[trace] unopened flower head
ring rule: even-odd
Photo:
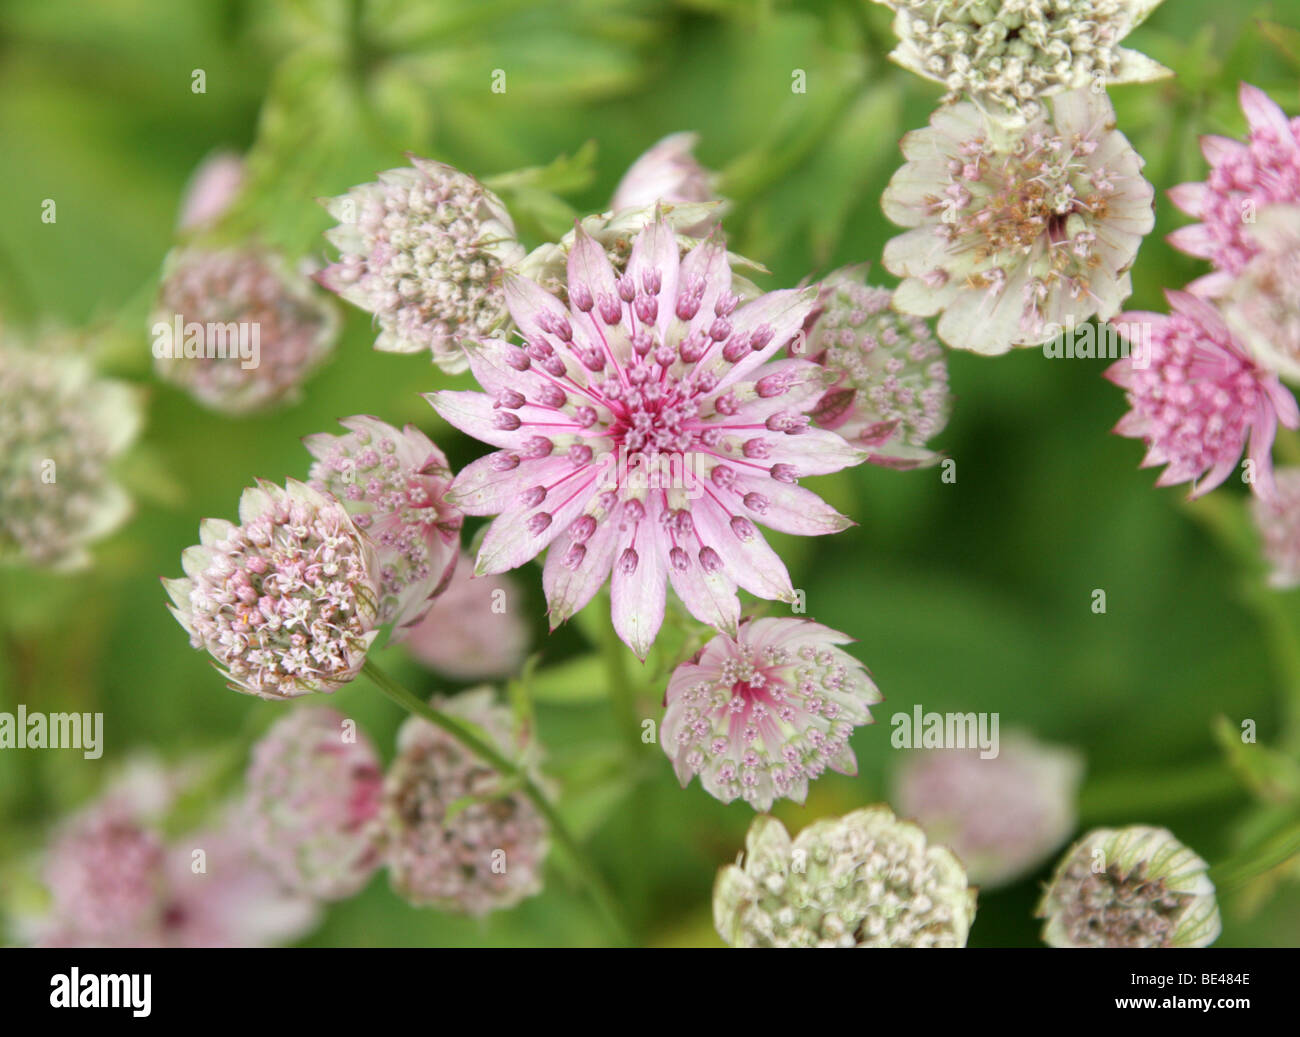
[[[249,836],[253,847],[289,889],[321,899],[342,899],[358,892],[381,863],[379,809],[384,772],[370,742],[349,719],[331,708],[297,708],[281,719],[256,743],[246,778]]]
[[[1002,739],[998,755],[985,759],[979,749],[920,749],[907,756],[897,775],[894,803],[900,812],[920,824],[930,838],[951,848],[964,863],[971,881],[985,889],[1005,885],[1033,871],[1063,844],[1075,826],[1075,804],[1083,763],[1072,750],[1044,745],[1026,736],[1014,735]]]
[[[180,208],[178,226],[181,231],[193,231],[213,225],[227,212],[244,184],[246,171],[243,159],[238,154],[227,151],[218,151],[206,158],[196,169],[186,187]]]
[[[329,357],[336,343],[339,323],[335,305],[314,287],[307,276],[293,271],[279,254],[258,248],[211,250],[195,247],[174,250],[165,261],[159,292],[150,319],[155,371],[161,378],[189,392],[200,404],[222,413],[240,415],[298,401],[304,381]]]
[[[904,280],[893,296],[895,309],[924,317],[942,312],[936,331],[949,346],[991,355],[1048,341],[1064,324],[1114,316],[1131,291],[1130,270],[1142,239],[1154,227],[1153,188],[1141,175],[1143,160],[1115,127],[1113,110],[1105,94],[1083,89],[1056,96],[1049,115],[1040,116],[1014,135],[997,134],[976,107],[966,102],[936,111],[929,127],[906,134],[901,144],[907,163],[895,174],[881,201],[888,218],[909,229],[885,245],[884,266]]]
[[[463,556],[445,591],[436,597],[423,619],[411,630],[407,646],[413,657],[439,673],[460,680],[473,680],[504,677],[515,673],[523,662],[529,645],[529,630],[520,613],[521,590],[507,575],[473,576],[473,559]]]
[[[1040,903],[1037,916],[1046,920],[1043,940],[1053,947],[1202,947],[1211,944],[1221,932],[1221,920],[1207,863],[1164,828],[1133,826],[1121,829],[1096,829],[1067,851]]]
[[[173,602],[169,609],[189,634],[193,647],[208,651],[234,690],[268,699],[282,699],[319,691],[330,692],[356,678],[378,629],[379,571],[374,546],[356,527],[341,504],[292,479],[284,489],[263,481],[242,493],[238,524],[211,518],[200,524],[200,544],[189,548],[181,556],[186,577],[163,581]]]
[[[434,362],[448,372],[464,371],[466,364],[459,345],[461,339],[488,335],[500,329],[508,317],[501,285],[503,269],[524,258],[510,216],[499,198],[475,179],[445,164],[410,156],[411,166],[380,173],[378,182],[362,185],[325,203],[330,215],[340,223],[325,236],[340,250],[340,258],[318,276],[323,285],[374,316],[381,330],[375,349],[406,353],[429,351]]]
[[[1261,364],[1293,382],[1300,381],[1300,205],[1273,205],[1262,209],[1249,237],[1260,247],[1226,291],[1222,304],[1225,321]]]
[[[808,619],[762,618],[742,624],[736,638],[721,634],[712,639],[693,660],[679,665],[670,678],[666,693],[661,742],[683,787],[697,774],[707,792],[726,803],[739,797],[758,810],[768,810],[777,797],[803,802],[810,782],[829,768],[847,774],[856,774],[856,760],[848,741],[855,727],[873,722],[868,707],[883,699],[864,667],[840,647],[852,639]]]
[[[872,806],[835,819],[818,820],[801,831],[793,842],[780,822],[767,814],[756,817],[749,828],[743,862],[722,869],[715,884],[713,902],[715,926],[724,941],[735,947],[964,947],[975,912],[976,896],[959,861],[946,848],[928,843],[920,827],[897,819],[886,806]]]
[[[951,405],[947,366],[943,352],[925,320],[894,311],[891,290],[867,284],[864,267],[839,270],[821,282],[821,296],[807,340],[807,354],[838,377],[812,412],[817,426],[834,430],[851,443],[869,450],[868,462],[894,468],[910,468],[935,463],[940,457],[925,444],[946,425]]]
[[[1241,105],[1250,127],[1245,142],[1214,135],[1202,137],[1201,149],[1211,169],[1206,181],[1181,184],[1168,193],[1176,206],[1202,222],[1178,229],[1169,236],[1170,243],[1189,254],[1210,261],[1215,271],[1192,283],[1192,291],[1216,297],[1228,289],[1260,247],[1252,226],[1260,210],[1273,203],[1300,203],[1300,118],[1289,119],[1278,105],[1258,88],[1242,83],[1239,94]]]
[[[669,584],[696,619],[734,633],[739,617],[738,585],[760,597],[793,601],[794,592],[784,565],[758,532],[757,524],[801,536],[838,532],[850,523],[797,482],[805,476],[834,472],[866,458],[834,432],[812,428],[808,414],[828,385],[826,369],[803,358],[768,362],[799,332],[813,305],[816,289],[771,292],[742,305],[733,293],[725,248],[715,235],[679,257],[678,241],[662,220],[640,231],[621,277],[596,241],[580,232],[567,259],[567,305],[529,279],[508,276],[505,296],[525,344],[490,339],[466,346],[472,370],[487,393],[438,392],[429,400],[449,423],[499,449],[462,470],[448,498],[469,515],[500,515],[487,530],[477,560],[477,573],[499,573],[516,567],[549,547],[543,579],[553,627],[580,610],[609,578],[614,626],[619,636],[644,658],[661,625]]]
[[[399,729],[397,755],[385,779],[382,814],[387,838],[387,862],[394,891],[413,904],[475,915],[510,907],[541,890],[541,867],[549,844],[544,820],[522,791],[502,789],[503,778],[449,735],[423,720],[412,716]],[[509,710],[494,704],[492,690],[482,687],[437,704],[441,709],[477,726],[503,751],[517,757]]]
[[[447,586],[458,558],[462,515],[444,499],[452,477],[445,455],[425,434],[411,424],[401,431],[373,417],[357,416],[340,421],[349,433],[337,436],[322,433],[306,437],[305,444],[316,460],[308,474],[311,487],[342,502],[355,523],[376,544],[381,580],[379,623],[394,623],[394,641],[403,639],[412,625],[420,621],[434,597]]]
[[[130,499],[113,478],[112,463],[134,440],[142,421],[137,395],[125,384],[96,377],[83,358],[51,350],[39,352],[0,341],[0,561],[70,568],[88,563],[87,546],[117,529],[131,513]]]
[[[1040,98],[1077,88],[1152,81],[1173,73],[1141,53],[1118,46],[1163,0],[876,0],[895,11],[894,30],[901,42],[889,56],[898,64],[947,88],[950,102],[965,94],[988,113],[1014,127],[1041,115]]]
[[[1142,467],[1166,465],[1156,484],[1161,487],[1193,482],[1192,498],[1203,494],[1222,483],[1235,468],[1245,448],[1250,462],[1249,481],[1256,492],[1266,496],[1273,491],[1271,448],[1279,422],[1290,429],[1300,425],[1300,411],[1292,394],[1280,384],[1276,375],[1259,364],[1231,333],[1218,310],[1204,299],[1185,292],[1168,292],[1171,315],[1137,312],[1118,315],[1114,324],[1120,332],[1145,324],[1150,355],[1139,363],[1133,356],[1119,360],[1106,371],[1106,377],[1126,390],[1130,410],[1115,427],[1115,433],[1144,440],[1148,449]]]
[[[657,202],[680,203],[696,203],[720,201],[714,190],[716,176],[698,162],[692,152],[699,139],[697,134],[682,131],[663,138],[637,159],[627,171],[616,188],[610,207],[615,212],[631,208],[653,207]],[[706,220],[685,229],[686,233],[698,237],[708,233],[708,228],[724,215],[721,205]]]
[[[1274,478],[1274,494],[1268,498],[1257,496],[1252,501],[1253,518],[1262,543],[1262,553],[1270,568],[1269,583],[1276,588],[1287,589],[1300,585],[1300,467],[1287,467],[1276,470]]]

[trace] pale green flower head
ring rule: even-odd
[[[1098,91],[1112,85],[1151,81],[1172,75],[1171,71],[1143,54],[1118,45],[1121,41],[1146,18],[1163,0],[875,0],[897,12],[892,26],[900,42],[890,55],[897,64],[948,88],[947,101],[966,96],[989,115],[1011,126],[1020,126],[1043,113],[1039,98],[1095,83]]]
[[[929,844],[919,826],[899,820],[886,806],[874,806],[810,824],[792,841],[783,825],[769,814],[756,817],[749,830],[743,859],[722,869],[714,886],[714,923],[724,942],[737,947],[964,947],[976,910],[976,896],[958,859],[945,847]]]
[[[1165,829],[1147,826],[1131,826],[1120,829],[1095,829],[1073,846],[1062,859],[1039,905],[1037,916],[1046,920],[1042,939],[1053,947],[1204,947],[1212,943],[1221,933],[1221,919],[1207,863]]]

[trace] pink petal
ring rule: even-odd
[[[616,634],[644,661],[662,624],[666,601],[665,550],[659,535],[659,507],[652,499],[647,504],[645,517],[633,527],[631,523],[618,541],[614,557],[611,583],[612,619]],[[621,563],[624,552],[629,549],[635,550],[639,559],[632,573],[625,572]],[[606,521],[619,521],[615,516]]]

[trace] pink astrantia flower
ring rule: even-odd
[[[697,774],[707,792],[726,803],[741,797],[757,810],[767,810],[778,797],[804,802],[809,782],[829,768],[845,774],[856,774],[856,761],[848,740],[855,727],[873,722],[868,707],[883,699],[864,667],[839,647],[853,639],[812,621],[789,618],[761,618],[741,625],[736,639],[723,634],[712,639],[693,660],[677,666],[667,685],[661,742],[683,787]]]
[[[696,133],[682,132],[670,135],[659,141],[637,159],[629,168],[616,188],[610,207],[615,212],[631,208],[652,207],[660,202],[675,203],[696,203],[720,201],[713,188],[716,176],[698,162],[692,151],[700,139]],[[722,217],[724,208],[720,205],[708,219],[685,229],[685,233],[699,237],[707,234],[710,227]]]
[[[529,643],[529,631],[520,614],[520,592],[515,582],[505,575],[472,576],[473,560],[463,557],[446,590],[435,599],[426,615],[411,631],[407,647],[413,657],[439,673],[461,680],[503,677],[515,673],[523,662]]]
[[[828,384],[825,369],[801,358],[766,363],[799,331],[814,302],[816,289],[775,291],[738,306],[724,246],[715,235],[679,258],[678,240],[663,220],[640,231],[623,275],[617,276],[602,246],[580,232],[567,260],[567,306],[529,279],[506,277],[506,301],[527,345],[489,339],[466,346],[472,371],[488,393],[438,392],[428,399],[450,424],[500,449],[463,469],[449,499],[469,515],[499,515],[484,536],[475,571],[500,574],[550,548],[543,579],[553,627],[575,614],[611,578],[613,627],[644,658],[662,622],[668,585],[699,620],[732,632],[740,619],[737,585],[762,598],[792,600],[789,574],[754,525],[800,535],[836,533],[851,523],[796,481],[859,463],[866,457],[835,433],[811,428],[808,414]]]
[[[1146,441],[1147,451],[1142,467],[1167,466],[1156,482],[1160,487],[1193,482],[1192,498],[1198,497],[1222,483],[1236,466],[1245,448],[1252,463],[1252,489],[1265,496],[1273,491],[1271,449],[1279,422],[1290,429],[1300,425],[1300,414],[1294,397],[1281,385],[1276,375],[1256,362],[1231,333],[1217,309],[1202,298],[1183,292],[1166,292],[1173,312],[1169,315],[1139,312],[1121,314],[1113,320],[1117,330],[1132,346],[1132,354],[1109,367],[1105,377],[1126,390],[1130,409],[1113,430],[1118,434]]]
[[[1053,97],[1050,117],[1039,116],[1013,135],[992,125],[974,104],[963,102],[935,111],[929,127],[906,134],[901,145],[907,162],[892,179],[881,200],[886,216],[908,230],[885,245],[884,266],[904,279],[894,294],[895,309],[922,317],[942,313],[936,329],[941,340],[953,347],[990,355],[1049,341],[1066,323],[1113,316],[1131,292],[1130,270],[1142,239],[1154,227],[1153,188],[1140,174],[1144,162],[1117,127],[1107,95],[1082,88]]]
[[[1216,271],[1192,283],[1191,290],[1210,296],[1221,296],[1260,248],[1250,231],[1257,210],[1271,203],[1300,203],[1300,118],[1289,119],[1278,105],[1258,88],[1242,83],[1238,95],[1250,129],[1245,142],[1211,134],[1201,139],[1202,151],[1211,168],[1206,181],[1181,184],[1170,190],[1169,197],[1180,209],[1202,222],[1178,229],[1168,236],[1171,243],[1188,254],[1210,261]]]
[[[1260,248],[1229,286],[1221,302],[1226,323],[1261,363],[1291,381],[1300,381],[1300,205],[1278,205],[1262,208],[1249,237]]]
[[[244,491],[239,508],[240,525],[209,518],[200,525],[201,542],[182,553],[185,578],[163,581],[172,601],[171,612],[190,635],[193,647],[208,650],[234,690],[268,699],[283,699],[319,691],[330,692],[356,678],[377,633],[379,570],[374,546],[356,527],[341,504],[292,479],[285,490],[265,482]]]
[[[413,424],[400,431],[374,417],[358,416],[340,421],[350,431],[345,435],[315,434],[303,441],[316,460],[309,473],[310,486],[341,501],[355,523],[376,545],[381,577],[380,623],[394,623],[393,641],[400,641],[427,611],[434,597],[448,585],[458,557],[462,514],[445,500],[452,476],[445,454]]]
[[[1271,568],[1269,579],[1270,585],[1281,590],[1300,586],[1300,467],[1286,467],[1275,471],[1275,492],[1271,498],[1255,497],[1252,502],[1253,518],[1262,542],[1262,553]]]
[[[939,455],[927,447],[926,441],[941,431],[947,422],[951,401],[944,353],[924,319],[897,313],[892,307],[892,291],[865,283],[865,266],[835,271],[820,283],[821,294],[807,338],[806,352],[838,378],[812,411],[818,427],[833,429],[849,442],[869,450],[868,463],[905,470],[938,462]]]
[[[371,742],[342,714],[327,708],[299,708],[278,720],[254,747],[246,779],[246,807],[251,845],[288,888],[324,900],[342,899],[358,892],[381,863],[378,815],[383,772]]]

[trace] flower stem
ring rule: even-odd
[[[523,792],[545,818],[556,841],[563,846],[578,869],[587,890],[621,944],[632,944],[632,939],[617,902],[609,888],[553,805],[523,769],[486,741],[460,720],[427,704],[390,677],[371,660],[367,660],[362,671],[387,697],[409,713],[443,730],[505,777],[515,780]]]

